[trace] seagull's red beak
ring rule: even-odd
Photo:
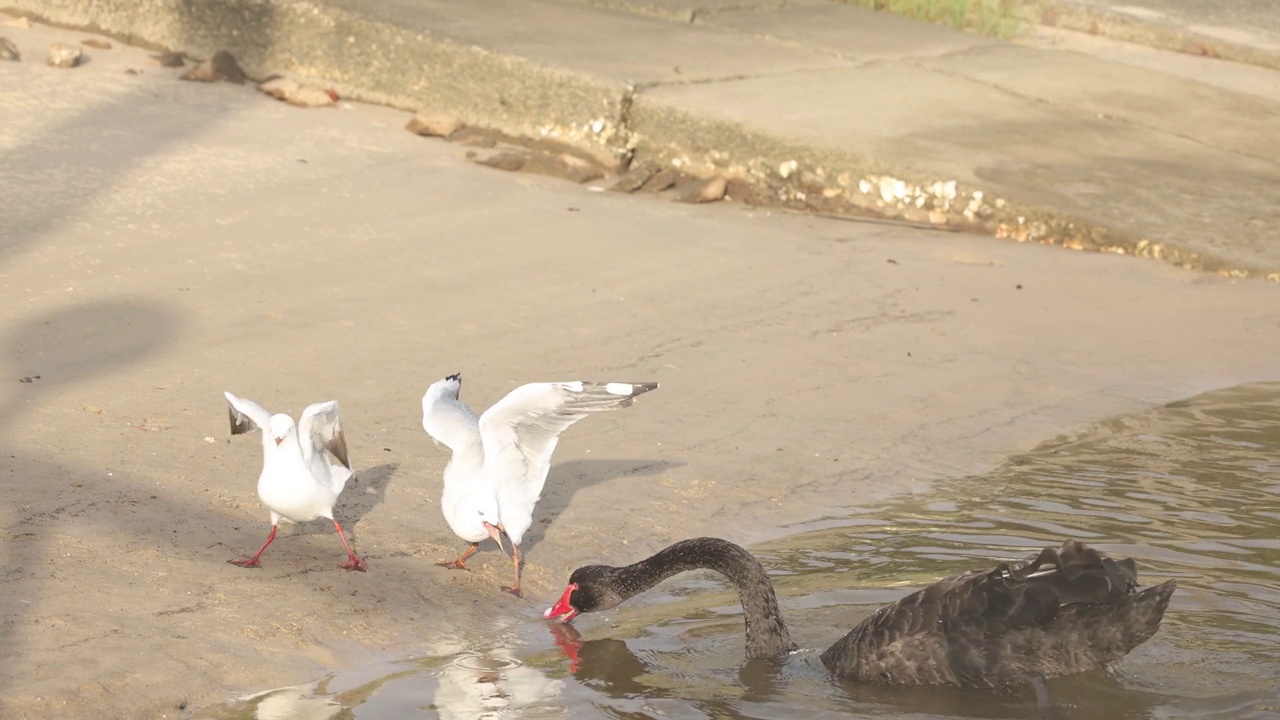
[[[276,437],[272,439],[274,439],[275,443],[277,446],[281,444],[283,442],[284,438],[280,437]]]
[[[485,529],[491,538],[499,545],[500,551],[506,554],[506,551],[502,539],[502,535],[505,530],[501,523],[494,525],[487,522],[483,523]]]
[[[559,600],[550,608],[545,611],[543,615],[545,619],[555,619],[562,623],[568,623],[580,613],[571,605],[570,598],[573,592],[578,589],[577,583],[571,583],[566,588]]]

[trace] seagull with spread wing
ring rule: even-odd
[[[304,410],[297,424],[286,414],[270,414],[261,405],[226,392],[232,435],[247,433],[258,427],[262,432],[264,461],[257,487],[259,497],[271,513],[272,527],[267,540],[252,558],[227,561],[242,567],[260,567],[259,559],[266,547],[274,541],[280,520],[298,523],[310,521],[322,517],[331,520],[348,554],[348,562],[341,567],[348,570],[366,571],[365,563],[355,555],[332,511],[335,503],[352,473],[336,401],[311,404]],[[325,454],[327,450],[340,461],[340,465],[331,464]]]
[[[432,384],[422,398],[424,430],[436,441],[449,447],[453,454],[444,471],[442,511],[453,532],[472,545],[455,560],[437,563],[453,569],[467,569],[465,561],[485,538],[492,538],[503,551],[502,533],[511,540],[515,582],[506,590],[521,598],[521,558],[518,547],[526,531],[531,527],[534,507],[539,501],[560,433],[589,414],[630,406],[638,395],[658,388],[658,383],[584,382],[530,383],[517,388],[478,417],[459,398],[462,377],[456,373]]]

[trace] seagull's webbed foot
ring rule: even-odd
[[[502,586],[502,590],[515,596],[515,597],[523,599],[524,598],[524,594],[522,590],[519,586]]]
[[[356,571],[365,572],[366,568],[365,563],[359,558],[355,554],[346,538],[341,526],[336,519],[332,520],[336,531],[339,536],[348,555],[348,562],[340,567],[349,571]]]
[[[278,525],[273,524],[267,539],[251,559],[237,559],[227,560],[228,563],[247,568],[260,568],[259,559],[267,547],[275,540]]]
[[[469,570],[464,561],[478,550],[479,542],[474,543],[455,560],[446,560],[435,563],[438,566],[445,567],[451,569]]]

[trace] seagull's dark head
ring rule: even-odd
[[[270,434],[276,445],[280,445],[291,433],[295,432],[295,424],[292,418],[284,414],[276,414],[271,416],[268,429]]]

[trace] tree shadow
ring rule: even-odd
[[[631,459],[588,459],[584,458],[564,462],[554,466],[550,471],[545,491],[535,510],[533,524],[522,540],[521,547],[522,553],[532,550],[545,536],[546,530],[570,503],[577,492],[597,484],[618,478],[656,475],[685,464],[679,461]]]
[[[223,116],[236,112],[241,102],[201,102],[200,112],[180,112],[180,103],[169,103],[145,113],[145,122],[112,122],[104,128],[104,118],[137,118],[137,106],[155,105],[152,82],[51,123],[30,141],[0,153],[0,166],[6,169],[0,188],[7,197],[4,206],[5,231],[0,234],[0,250],[11,256],[58,227],[78,221],[94,208],[94,204],[151,158],[165,152],[222,121]],[[67,92],[75,92],[76,85],[68,85]],[[224,93],[219,99],[231,99]]]
[[[74,305],[23,320],[5,335],[3,360],[13,376],[40,376],[39,382],[30,383],[30,391],[47,392],[62,385],[78,382],[133,363],[172,342],[180,332],[181,322],[165,306],[145,300],[121,298]],[[11,422],[16,407],[10,407],[2,422]]]
[[[89,501],[77,488],[103,481],[102,473],[69,466],[64,460],[14,453],[9,456],[11,473],[0,476],[0,490],[13,504],[15,521],[8,527],[0,561],[0,574],[5,580],[5,590],[0,595],[0,645],[16,657],[20,648],[15,629],[23,623],[19,618],[36,609],[23,595],[38,596],[40,583],[49,576],[47,565],[55,560],[48,535],[59,532],[69,518],[82,523],[86,516],[120,526],[123,538],[134,532],[151,535],[155,541],[169,542],[174,539],[161,531],[173,525],[154,518],[181,517],[192,512],[189,506],[169,506],[167,500],[156,495],[142,482],[130,483],[128,477],[113,477],[109,480],[120,485],[118,494],[108,500]],[[2,364],[10,379],[0,411],[0,433],[8,435],[10,425],[26,421],[21,411],[32,399],[132,364],[172,343],[181,334],[182,322],[168,308],[148,300],[123,298],[72,305],[28,317],[4,334]],[[146,522],[132,521],[140,513],[154,519]],[[0,688],[0,697],[9,696],[13,689]],[[32,382],[17,383],[19,377],[32,378]]]

